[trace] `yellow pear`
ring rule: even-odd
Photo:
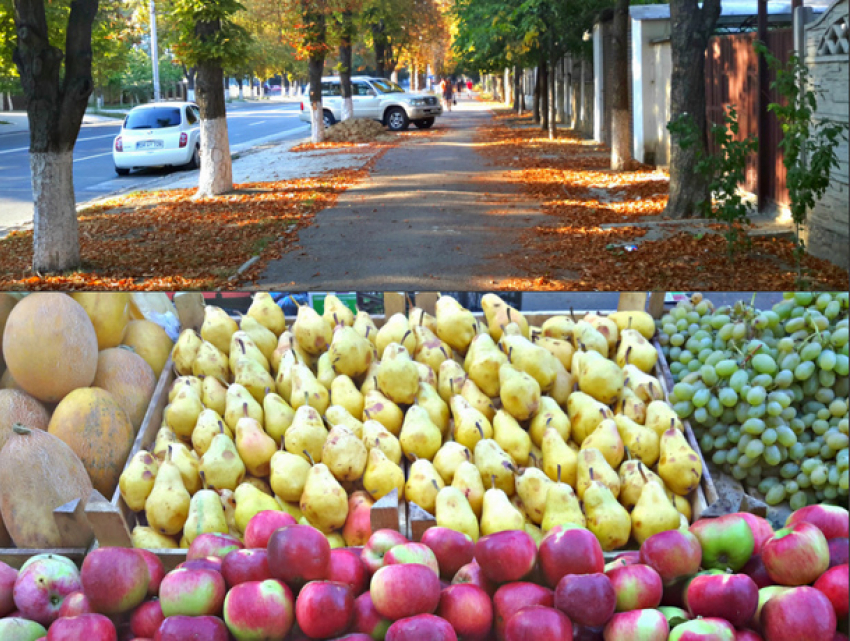
[[[387,458],[383,451],[377,448],[371,448],[363,480],[363,485],[367,492],[377,501],[395,488],[398,492],[399,501],[404,498],[404,473],[400,467]]]
[[[230,348],[231,337],[239,329],[237,322],[233,319],[222,309],[218,307],[209,305],[204,307],[204,318],[200,333],[202,339],[211,343],[222,353],[228,353]]]
[[[432,332],[436,332],[436,318],[432,315],[428,313],[423,309],[414,305],[409,307],[408,317],[410,326],[413,327],[419,326],[427,328]]]
[[[624,367],[627,363],[635,366],[642,371],[648,373],[654,369],[658,358],[658,354],[654,346],[636,330],[632,329],[626,329],[621,332],[621,340],[616,355],[616,362],[620,367]]]
[[[292,423],[288,429],[283,440],[284,449],[291,453],[316,462],[322,462],[322,449],[327,438],[328,432],[318,411],[309,405],[304,405],[296,410]]]
[[[619,432],[617,424],[613,419],[605,419],[597,427],[581,444],[581,450],[593,448],[599,450],[607,462],[614,470],[618,469],[624,457],[625,451],[624,445]]]
[[[451,484],[456,471],[462,462],[472,462],[472,452],[466,447],[461,444],[454,441],[447,441],[441,447],[434,457],[433,462],[435,467],[443,480],[445,484]]]
[[[467,377],[467,375],[463,368],[457,361],[451,360],[446,360],[440,365],[440,369],[438,373],[438,384],[437,389],[442,399],[448,404],[452,397],[459,394]]]
[[[277,449],[277,445],[274,439],[265,433],[260,423],[246,415],[237,422],[235,430],[235,442],[238,454],[243,461],[247,470],[251,475],[259,477],[268,476],[270,472],[270,464],[271,458]]]
[[[204,406],[208,409],[212,409],[220,415],[223,415],[226,409],[226,395],[227,387],[215,377],[205,377],[202,382],[202,392],[201,399]]]
[[[391,343],[386,346],[377,371],[378,387],[385,396],[397,404],[411,404],[414,400],[419,386],[419,370],[405,347],[397,343]]]
[[[646,403],[650,403],[655,400],[664,400],[664,394],[663,389],[657,378],[642,371],[633,364],[627,364],[622,368],[625,375],[625,385],[631,389],[638,397]]]
[[[240,331],[244,332],[258,348],[266,360],[270,363],[273,356],[274,352],[278,345],[278,336],[252,316],[246,315],[240,319]]]
[[[353,327],[357,333],[374,345],[377,345],[378,335],[378,328],[369,313],[361,310],[358,310],[357,314],[355,314]]]
[[[271,331],[278,337],[286,330],[286,322],[284,312],[277,304],[268,292],[258,292],[254,294],[252,302],[246,314]]]
[[[373,361],[363,378],[362,382],[359,389],[364,398],[370,391],[379,391],[377,380],[377,373],[379,365],[379,360],[373,360]]]
[[[237,360],[248,358],[255,361],[267,372],[271,372],[271,367],[269,362],[263,353],[251,338],[247,332],[240,330],[232,334],[229,350],[226,352],[229,356],[229,364],[231,372],[235,372]]]
[[[675,428],[670,428],[663,433],[660,445],[660,457],[658,463],[658,473],[668,488],[673,492],[681,496],[686,496],[698,487],[702,474],[702,463],[700,457],[688,444],[682,432]]]
[[[340,374],[334,378],[329,389],[330,395],[330,401],[333,405],[342,406],[353,417],[358,417],[362,416],[364,405],[364,396],[356,386],[353,381],[348,375]]]
[[[364,401],[363,420],[375,420],[382,424],[393,435],[398,436],[400,432],[404,417],[404,413],[395,402],[388,398],[380,390],[372,390],[365,394]]]
[[[678,529],[680,522],[680,515],[674,505],[666,495],[661,483],[649,481],[644,485],[640,498],[631,513],[632,533],[636,541],[641,545],[649,537],[660,532]]]
[[[191,385],[183,385],[173,401],[164,409],[164,418],[166,423],[180,439],[189,440],[204,406],[199,395]]]
[[[129,508],[135,512],[143,511],[147,498],[153,489],[159,465],[156,459],[147,450],[139,450],[130,460],[119,478],[119,487],[121,495]]]
[[[249,392],[258,403],[262,404],[264,397],[268,390],[275,389],[275,382],[273,377],[255,360],[248,358],[239,358],[232,369],[234,383],[241,385]]]
[[[533,523],[540,525],[543,519],[549,489],[553,486],[553,482],[542,470],[532,467],[525,467],[517,476],[515,481],[516,491],[525,506],[526,512]]]
[[[153,446],[150,453],[161,463],[166,457],[169,445],[180,441],[176,434],[167,424],[163,423],[163,425],[157,432]]]
[[[441,433],[444,438],[448,435],[450,424],[450,410],[447,404],[432,385],[420,382],[415,402],[419,406],[427,411],[433,423],[439,428]]]
[[[376,421],[368,420],[363,423],[361,439],[364,444],[369,451],[374,448],[380,449],[390,461],[397,465],[401,465],[402,455],[402,451],[400,443],[397,437],[388,431],[382,424]]]
[[[660,451],[660,446],[657,434],[651,429],[635,422],[623,415],[615,415],[615,423],[625,446],[632,456],[640,459],[646,466],[653,466],[657,462]]]
[[[528,433],[524,430],[513,416],[501,408],[495,415],[493,422],[493,438],[511,457],[518,465],[523,467],[527,465],[531,447],[531,439]]]
[[[543,460],[543,470],[551,480],[556,481],[560,480],[574,487],[576,486],[578,457],[575,451],[570,448],[555,428],[549,428],[544,431],[541,445]]]
[[[358,438],[362,438],[363,423],[343,407],[339,405],[330,405],[325,414],[325,419],[330,426],[342,425],[346,427],[355,434]]]
[[[587,436],[594,431],[599,424],[606,418],[614,418],[614,414],[609,407],[583,392],[575,392],[569,396],[567,411],[571,425],[571,436],[579,446]]]
[[[499,370],[500,384],[500,397],[503,408],[519,421],[527,420],[538,410],[541,396],[541,388],[536,379],[529,374],[513,367],[509,364],[503,364]]]
[[[620,494],[620,482],[618,474],[608,463],[599,450],[591,448],[580,450],[578,458],[576,483],[575,488],[580,499],[584,498],[586,490],[592,482],[599,482],[608,487],[615,499]]]
[[[614,410],[615,414],[621,414],[640,424],[644,424],[646,420],[647,405],[628,387],[624,386],[614,406]]]
[[[170,449],[171,461],[180,471],[184,486],[188,492],[192,495],[202,488],[202,484],[200,474],[200,461],[196,453],[188,447],[182,442],[171,444]]]
[[[410,466],[404,492],[405,498],[415,503],[430,514],[435,514],[437,494],[445,485],[442,479],[431,462],[425,459],[417,459]]]
[[[246,526],[253,516],[262,511],[269,510],[280,510],[279,506],[276,500],[258,489],[252,484],[243,482],[234,490],[234,497],[236,504],[234,517],[236,526],[239,532],[244,534]]]
[[[573,370],[573,374],[577,375],[580,390],[601,403],[609,405],[615,402],[619,397],[624,385],[624,374],[618,365],[594,351],[585,353],[581,359],[580,372]]]
[[[169,453],[161,464],[157,473],[154,485],[145,503],[145,511],[148,524],[158,533],[172,536],[180,533],[188,516],[191,498],[189,492],[185,488],[179,468],[172,462],[169,447]]]
[[[471,379],[467,379],[461,388],[460,395],[468,401],[471,406],[481,412],[486,418],[492,422],[496,411],[492,400],[480,390],[476,384]]]
[[[275,378],[275,388],[277,393],[285,400],[291,399],[292,393],[292,372],[294,368],[298,363],[295,353],[292,351],[287,351],[282,355]]]
[[[548,392],[554,384],[557,373],[557,367],[558,359],[546,349],[533,343],[522,335],[514,335],[504,334],[500,341],[501,349],[507,354],[509,363],[517,370],[524,372],[534,378],[543,392]]]
[[[230,380],[231,374],[227,355],[209,341],[203,341],[198,350],[192,365],[192,374],[199,377],[212,377],[217,378],[220,382],[225,383]]]
[[[293,335],[296,343],[308,354],[317,356],[326,351],[331,343],[333,336],[333,331],[324,319],[311,307],[307,305],[299,305],[296,320],[292,327]]]
[[[536,445],[532,442],[529,454],[529,459],[528,463],[529,467],[534,467],[543,470],[543,456],[542,449]]]
[[[223,416],[224,421],[231,429],[235,431],[236,423],[245,416],[249,416],[257,421],[261,424],[265,421],[262,406],[245,387],[237,383],[233,383],[228,387],[225,400],[225,412]]]
[[[435,312],[437,327],[436,333],[438,337],[459,353],[464,354],[473,338],[478,332],[478,326],[473,314],[450,296],[440,296],[435,305]]]
[[[334,294],[328,293],[324,299],[324,307],[322,316],[332,329],[340,325],[352,327],[354,320],[354,312],[347,306]]]
[[[289,514],[298,521],[304,517],[300,509],[298,502],[290,502],[284,501],[278,497],[276,497],[276,501],[281,511],[285,512]]]
[[[172,404],[183,387],[187,385],[193,388],[194,392],[200,397],[202,396],[203,384],[201,379],[195,376],[189,375],[177,377],[172,384],[168,393],[168,402]]]
[[[192,433],[192,447],[198,456],[203,456],[209,448],[213,438],[223,430],[229,437],[233,438],[233,433],[216,411],[211,409],[205,409],[199,416],[196,426]]]
[[[481,535],[487,535],[503,531],[524,529],[525,518],[521,511],[513,505],[504,491],[495,487],[495,475],[491,480],[492,486],[484,494],[480,524]]]
[[[263,397],[264,430],[274,441],[277,447],[279,447],[286,432],[291,425],[295,412],[291,406],[280,396],[276,393],[270,392]]]
[[[284,501],[295,502],[300,501],[308,474],[313,466],[303,457],[279,449],[272,457],[270,464],[270,484],[275,495]]]
[[[327,353],[336,373],[345,375],[353,379],[358,378],[368,370],[375,357],[375,347],[371,342],[352,327],[347,325],[338,325],[334,331],[331,343]]]
[[[666,401],[660,400],[654,400],[646,406],[646,416],[644,425],[654,431],[660,439],[664,432],[672,427],[684,432],[684,427],[680,419],[676,413]]]
[[[675,494],[670,491],[665,489],[667,495],[673,503],[679,513],[683,516],[689,525],[692,517],[692,508],[688,499],[682,496]],[[659,476],[659,483],[663,484]]]
[[[565,441],[569,440],[571,432],[571,426],[570,419],[554,399],[548,396],[542,396],[537,411],[532,418],[529,424],[529,434],[533,444],[541,448],[543,435],[546,429],[551,428],[556,429],[563,440]]]
[[[500,387],[499,368],[507,362],[507,357],[496,345],[493,338],[488,334],[478,334],[472,339],[464,361],[464,368],[470,379],[479,387],[481,391],[489,397],[498,397]]]
[[[329,351],[325,352],[317,358],[316,367],[316,379],[325,389],[330,390],[333,381],[337,375],[334,370]]]
[[[573,354],[575,350],[571,342],[547,336],[543,336],[535,339],[535,344],[549,351],[563,366],[568,372],[570,370]]]
[[[292,370],[292,390],[289,404],[296,410],[303,406],[310,406],[314,408],[321,414],[325,412],[329,404],[329,394],[327,389],[319,383],[312,371],[305,365],[296,364]]]
[[[417,405],[413,405],[407,412],[398,438],[404,454],[409,459],[421,459],[432,460],[442,443],[442,435],[439,428],[431,421],[430,416],[426,410]]]
[[[555,402],[562,407],[566,407],[570,396],[575,387],[574,378],[571,373],[567,371],[566,367],[559,362],[556,368],[556,378],[552,388],[548,393]]]
[[[613,320],[608,317],[590,313],[585,315],[583,320],[591,324],[605,339],[608,344],[608,355],[613,354],[617,345],[620,335],[618,326]]]
[[[548,318],[540,327],[542,336],[555,338],[561,340],[572,340],[573,334],[575,327],[575,321],[563,315],[556,315]]]
[[[603,551],[612,551],[623,547],[628,543],[631,532],[631,518],[625,508],[619,504],[614,496],[606,485],[595,480],[586,489],[583,500],[587,527],[598,538]]]
[[[416,362],[418,373],[418,379],[420,384],[424,383],[433,386],[437,385],[437,376],[435,371],[428,365],[422,363]]]
[[[648,481],[653,481],[664,484],[660,478],[639,460],[634,460],[624,461],[620,467],[619,472],[621,489],[618,498],[620,502],[627,510],[631,511],[634,507],[639,499],[644,486]]]
[[[135,526],[131,534],[131,539],[133,548],[142,549],[176,549],[179,547],[174,538],[160,533],[148,526]]]
[[[172,349],[172,359],[177,373],[181,375],[188,375],[192,373],[193,369],[193,365],[199,349],[203,341],[195,330],[188,328],[182,331],[179,336],[177,341]]]
[[[546,532],[559,525],[573,524],[586,528],[586,520],[580,506],[579,500],[572,488],[567,484],[562,482],[552,483],[547,493],[544,512],[541,524],[541,529]]]
[[[651,315],[644,311],[618,311],[608,315],[608,318],[615,323],[620,331],[628,329],[637,330],[646,340],[651,340],[655,332],[655,321]]]
[[[368,454],[366,446],[351,430],[343,426],[334,426],[330,431],[322,449],[322,461],[338,481],[353,481],[360,478],[365,470]]]
[[[183,528],[183,533],[190,545],[198,535],[206,533],[228,533],[228,527],[219,495],[213,490],[201,489],[191,497],[189,512]]]
[[[208,449],[200,459],[199,473],[202,473],[208,487],[219,491],[227,489],[233,491],[244,479],[246,472],[245,465],[239,456],[235,445],[231,437],[224,432],[224,425],[222,431],[213,438]]]
[[[266,479],[250,475],[246,475],[246,476],[243,482],[251,484],[262,492],[269,496],[273,496],[273,491],[271,488],[270,484]]]
[[[482,296],[481,305],[488,326],[489,334],[495,342],[501,338],[505,326],[511,323],[516,323],[519,327],[522,335],[529,338],[529,328],[528,323],[523,314],[513,307],[509,305],[500,297],[497,294],[489,293]]]
[[[416,340],[416,349],[413,355],[415,362],[426,365],[435,372],[439,370],[441,363],[451,357],[452,351],[448,344],[438,338],[434,332],[424,326],[414,325],[412,331]]]
[[[591,324],[585,320],[581,320],[575,324],[572,340],[575,347],[584,351],[595,351],[600,353],[603,357],[608,358],[609,353],[608,340]]]
[[[437,496],[435,510],[436,521],[438,526],[448,528],[468,535],[476,543],[480,536],[479,522],[463,493],[458,488],[447,486],[440,490]]]
[[[481,439],[493,438],[493,427],[487,417],[474,407],[462,396],[457,395],[452,397],[450,404],[454,421],[454,440],[472,450]]]
[[[474,513],[480,520],[485,490],[480,473],[477,467],[469,461],[461,461],[454,474],[451,485],[462,491]]]
[[[538,548],[544,537],[544,533],[539,526],[533,524],[526,521],[523,529],[531,536]]]
[[[389,343],[398,343],[402,345],[407,349],[409,353],[415,353],[416,347],[416,339],[411,329],[407,317],[400,313],[396,313],[389,317],[377,333],[375,343],[379,359],[383,359],[383,353]]]
[[[487,486],[494,482],[496,487],[509,496],[515,493],[515,483],[514,472],[516,468],[516,463],[499,445],[494,439],[482,439],[474,446],[474,462],[479,471],[483,483]]]
[[[327,534],[339,529],[344,525],[348,514],[348,498],[345,491],[325,464],[319,463],[312,468],[308,474],[303,493],[300,500],[300,507],[303,514],[314,527]]]

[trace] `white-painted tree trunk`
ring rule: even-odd
[[[201,163],[198,190],[195,195],[196,199],[224,194],[232,190],[233,186],[232,171],[232,163],[229,146],[227,123],[226,117],[209,120],[201,120],[200,126],[201,136]]]
[[[193,89],[187,89],[187,101],[190,102],[194,102],[195,100],[195,90]]]
[[[30,162],[34,203],[34,246],[33,269],[38,272],[58,272],[77,266],[80,260],[78,223],[73,183],[73,152],[30,152]]]
[[[311,103],[311,141],[314,143],[321,143],[324,139],[324,122],[322,104],[320,103]]]
[[[354,113],[353,108],[353,98],[349,97],[344,99],[343,98],[341,114],[341,119],[344,121],[353,118]]]

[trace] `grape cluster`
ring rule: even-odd
[[[690,421],[705,456],[749,488],[757,488],[771,506],[787,500],[793,510],[813,503],[847,502],[849,481],[848,432],[848,292],[829,293],[789,292],[771,310],[761,311],[744,301],[718,308],[698,294],[680,303],[658,321],[658,337],[675,382],[669,398],[679,416]]]

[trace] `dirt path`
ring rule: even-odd
[[[487,148],[473,143],[477,127],[488,123],[493,115],[482,103],[463,100],[451,112],[438,119],[439,135],[425,136],[388,151],[378,162],[369,178],[344,193],[333,208],[318,213],[314,224],[300,233],[298,246],[269,265],[258,284],[260,288],[335,290],[403,289],[460,290],[490,288],[494,282],[517,275],[504,257],[520,249],[516,240],[522,228],[545,221],[537,202],[520,195],[514,186],[502,179],[508,168],[488,165]]]

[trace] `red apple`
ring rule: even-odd
[[[18,571],[0,560],[0,618],[4,617],[15,609],[13,594],[13,589],[18,575]]]
[[[530,639],[537,641],[572,641],[573,637],[572,623],[564,613],[554,608],[538,605],[533,605],[519,609],[509,620],[505,628],[504,635],[506,641],[526,641]]]
[[[745,512],[739,512],[733,514],[746,520],[753,534],[754,540],[754,547],[753,554],[759,554],[764,543],[773,536],[774,532],[773,528],[767,519]]]
[[[828,598],[824,594],[812,587],[803,586],[793,588],[775,595],[764,604],[760,617],[760,622],[765,638],[771,641],[813,641],[833,638],[836,628],[836,619],[834,609]]]
[[[88,599],[82,591],[76,591],[66,596],[59,609],[59,617],[71,617],[94,612]]]
[[[688,531],[671,530],[655,534],[646,539],[640,548],[639,554],[640,562],[653,568],[660,576],[664,584],[668,584],[679,578],[696,574],[699,570],[702,559],[702,549],[699,541],[695,535]]]
[[[658,610],[664,615],[667,620],[669,628],[672,629],[681,623],[690,620],[691,618],[690,614],[684,609],[672,606],[665,606],[663,605],[658,607]]]
[[[220,614],[226,591],[225,583],[221,573],[205,569],[189,569],[181,568],[169,572],[163,580],[160,587],[160,602],[164,616],[169,617],[178,615],[195,616],[216,616]]]
[[[780,529],[763,546],[762,559],[768,574],[772,580],[781,585],[792,586],[805,585],[813,582],[826,571],[829,565],[829,551],[827,542],[821,530],[812,523],[800,521],[789,527]]]
[[[768,574],[760,553],[757,553],[752,556],[745,566],[741,569],[741,573],[750,577],[755,583],[759,589],[775,584]]]
[[[272,533],[278,528],[296,524],[297,522],[293,516],[285,512],[277,510],[264,510],[255,514],[248,522],[245,528],[243,539],[246,548],[263,549],[267,547],[268,541]]]
[[[425,531],[421,539],[421,543],[429,547],[434,553],[439,565],[441,577],[447,580],[451,580],[460,568],[473,560],[475,544],[469,535],[443,527],[431,527]]]
[[[667,641],[669,630],[668,620],[663,613],[655,609],[642,609],[614,614],[610,621],[605,625],[603,633],[605,641]]]
[[[373,638],[367,634],[363,633],[351,633],[337,638],[333,641],[373,641]]]
[[[67,559],[58,555],[44,554],[24,565],[18,574],[13,589],[14,603],[22,618],[29,619],[47,627],[59,617],[59,610],[65,597],[74,592],[82,589],[79,572],[74,564]]]
[[[843,537],[828,539],[830,558],[829,568],[850,562],[850,539]]]
[[[245,547],[239,539],[229,534],[217,533],[204,533],[197,536],[192,542],[187,551],[187,560],[202,558],[210,556],[216,556],[222,558],[229,552],[234,549],[240,549]]]
[[[366,591],[354,600],[354,613],[351,628],[353,631],[366,634],[377,641],[383,640],[390,625],[391,621],[385,618],[375,609],[370,592]]]
[[[262,581],[273,578],[268,563],[267,550],[259,548],[234,549],[226,555],[222,561],[221,572],[227,587],[231,588],[236,585],[250,581]]]
[[[640,554],[639,550],[629,550],[620,553],[615,556],[615,560],[621,560],[628,565],[638,563],[640,563]]]
[[[371,524],[371,508],[375,500],[365,491],[355,491],[348,498],[348,513],[342,529],[342,535],[347,547],[364,546],[372,535]]]
[[[493,609],[490,597],[482,588],[471,584],[456,584],[442,589],[439,605],[436,614],[449,622],[459,637],[465,641],[485,641],[490,633],[493,625]]]
[[[697,576],[690,582],[687,592],[687,601],[690,613],[695,617],[716,617],[725,619],[737,627],[744,627],[755,613],[758,603],[758,587],[750,577],[744,574],[703,574]]]
[[[148,601],[144,602],[135,608],[130,617],[130,629],[136,637],[145,638],[153,638],[165,618],[162,612],[161,606],[158,599]]]
[[[605,625],[614,614],[617,600],[616,593],[609,577],[601,572],[592,574],[568,574],[560,580],[555,590],[554,599],[554,607],[564,612],[570,619],[574,623],[589,627],[599,627]]]
[[[50,626],[47,636],[47,641],[79,641],[83,638],[87,641],[117,641],[117,633],[114,623],[103,614],[89,613],[67,618],[59,618]]]
[[[540,543],[539,550],[539,564],[547,584],[553,588],[558,585],[562,577],[569,575],[602,573],[605,565],[603,552],[598,540],[594,534],[585,528],[565,528],[561,526],[556,526],[550,530]]]
[[[667,641],[735,641],[736,637],[736,632],[733,626],[728,622],[723,619],[717,618],[705,618],[687,621],[675,627],[670,633]]]
[[[437,608],[440,598],[440,580],[434,572],[426,566],[418,564],[383,565],[372,577],[370,590],[375,608],[384,617],[394,621],[419,614],[432,614]]]
[[[492,598],[496,591],[498,585],[486,578],[483,573],[479,564],[474,560],[461,567],[452,579],[452,584],[462,584],[469,583],[480,587]]]
[[[231,588],[226,595],[223,607],[224,621],[231,634],[239,641],[247,641],[257,639],[282,639],[289,633],[294,621],[294,599],[291,589],[284,583],[275,579],[243,582]]]
[[[714,518],[701,519],[692,524],[689,529],[699,541],[702,551],[702,567],[706,569],[714,569],[738,571],[743,567],[752,555],[755,545],[754,535],[747,521],[740,516],[732,514]]]
[[[761,631],[760,617],[764,606],[769,599],[783,592],[793,589],[793,588],[782,586],[774,585],[759,589],[758,596],[758,602],[756,611],[747,626],[757,631]]]
[[[148,566],[150,581],[148,585],[147,596],[152,597],[158,595],[160,584],[165,575],[165,570],[162,561],[152,551],[145,549],[137,549],[137,552],[142,555]]]
[[[407,538],[397,531],[386,529],[381,529],[372,533],[365,545],[361,553],[361,557],[372,575],[384,564],[384,556],[391,548],[408,542]]]
[[[546,587],[527,582],[514,582],[505,584],[498,588],[493,598],[494,620],[497,641],[505,641],[504,633],[508,620],[518,611],[524,607],[534,605],[554,606],[554,592]]]
[[[166,618],[155,635],[154,641],[229,641],[230,636],[224,621],[214,616],[186,616],[180,615]]]
[[[661,601],[663,589],[660,575],[648,565],[640,564],[616,568],[607,573],[616,594],[616,612],[622,612],[639,609],[657,608]]]
[[[523,530],[510,530],[498,532],[480,538],[475,546],[474,555],[484,574],[489,579],[497,583],[503,583],[520,580],[530,574],[534,568],[537,558],[537,546],[533,538]]]
[[[816,580],[813,587],[821,592],[830,600],[835,610],[837,620],[846,620],[850,606],[850,588],[847,586],[850,581],[850,566],[845,564],[829,569]]]
[[[585,626],[573,623],[573,641],[604,641],[604,637],[603,633],[604,629],[602,626]]]
[[[19,617],[12,617],[8,616],[0,619],[0,639],[12,641],[31,641],[46,638],[47,631],[43,626],[36,622]]]
[[[322,532],[308,525],[291,525],[275,530],[268,542],[268,563],[272,576],[282,580],[295,589],[309,581],[327,579],[330,562],[330,544]]]
[[[129,612],[138,605],[147,597],[150,575],[147,560],[136,550],[131,548],[111,547],[95,548],[86,556],[81,569],[81,580],[84,592],[95,612],[109,615]]]
[[[788,516],[785,526],[787,527],[800,522],[808,522],[817,526],[823,533],[827,540],[835,538],[850,538],[850,512],[843,507],[823,504],[805,506]]]
[[[418,563],[430,567],[439,577],[440,571],[437,559],[433,551],[427,546],[422,543],[405,543],[393,547],[384,555],[384,566],[389,565],[405,563]]]
[[[213,556],[208,556],[206,557],[191,559],[178,564],[175,569],[204,569],[221,572],[223,563],[223,557]]]
[[[349,584],[355,597],[361,594],[368,589],[369,581],[369,576],[367,568],[361,559],[360,555],[346,548],[339,548],[330,550],[330,567],[327,580]]]
[[[385,637],[385,641],[457,641],[458,638],[454,630],[447,621],[431,614],[420,614],[395,621],[389,628]]]
[[[686,589],[688,584],[693,577],[691,576],[685,576],[664,585],[662,597],[662,605],[686,609],[685,598]]]
[[[736,629],[736,634],[735,641],[765,641],[758,633],[748,629]]]
[[[349,627],[353,617],[354,609],[354,595],[349,585],[330,581],[310,581],[302,588],[297,598],[295,606],[295,615],[299,626],[310,638],[327,639],[344,633]]]

